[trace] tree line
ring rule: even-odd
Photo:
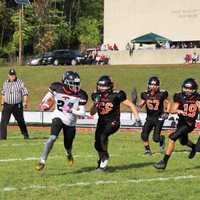
[[[25,55],[30,55],[50,51],[54,49],[72,48],[76,48],[84,49],[89,47],[93,47],[100,43],[102,39],[103,27],[103,0],[30,0],[31,3],[23,7],[23,16],[22,27],[24,46],[24,51]],[[15,57],[17,54],[19,46],[19,12],[21,8],[20,6],[16,4],[14,0],[0,0],[0,58],[5,54]]]

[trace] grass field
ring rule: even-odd
[[[64,155],[64,150],[61,135],[49,157],[46,168],[41,172],[35,171],[35,167],[49,133],[48,129],[41,130],[35,128],[30,130],[31,134],[31,139],[27,141],[23,140],[18,129],[9,128],[9,136],[7,141],[0,141],[0,199],[3,200],[67,200],[126,200],[185,200],[197,200],[200,195],[199,154],[192,160],[188,160],[188,148],[180,146],[177,141],[176,151],[173,155],[166,170],[164,171],[156,171],[151,165],[162,158],[157,145],[152,144],[153,156],[149,157],[143,155],[143,147],[140,139],[139,130],[135,132],[131,131],[125,132],[119,132],[111,137],[109,145],[109,150],[111,155],[108,172],[103,173],[95,172],[96,160],[96,153],[93,147],[94,136],[93,131],[85,132],[78,132],[74,145],[75,164],[73,167],[69,167]],[[196,141],[197,136],[192,135],[192,140]]]
[[[107,74],[112,76],[116,88],[123,89],[127,94],[130,99],[130,96],[133,85],[135,85],[139,94],[141,91],[145,90],[147,85],[147,81],[150,76],[155,75],[159,76],[161,80],[161,87],[168,90],[171,98],[176,91],[180,90],[180,86],[185,78],[192,77],[196,78],[198,80],[200,76],[200,64],[194,65],[164,65],[148,66],[144,65],[140,66],[78,66],[74,67],[66,66],[52,67],[54,66],[32,67],[17,67],[17,72],[19,78],[23,79],[29,91],[29,110],[37,110],[39,102],[48,89],[50,83],[60,80],[64,71],[68,70],[72,70],[77,71],[80,73],[82,85],[82,88],[87,91],[89,96],[94,91],[97,79],[102,75]],[[3,82],[7,77],[8,67],[0,67],[0,87],[2,87]],[[91,103],[90,98],[86,108],[89,109]]]

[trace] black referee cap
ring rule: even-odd
[[[16,75],[16,70],[13,68],[9,70],[8,74],[11,75]]]

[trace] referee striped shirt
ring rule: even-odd
[[[5,100],[4,102],[8,104],[14,104],[21,103],[23,100],[23,96],[27,96],[28,94],[28,92],[25,86],[24,85],[23,81],[19,79],[17,79],[13,81],[7,80],[5,81],[3,85],[2,95],[4,96]]]

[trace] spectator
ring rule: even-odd
[[[107,49],[112,51],[113,49],[113,47],[109,44],[107,44]]]
[[[129,51],[130,51],[131,47],[130,43],[128,42],[126,45],[125,49]]]
[[[184,60],[185,58],[185,63],[187,63],[188,64],[192,62],[192,55],[188,53],[188,55],[187,53],[185,57]]]
[[[165,45],[165,49],[170,49],[170,45],[169,41],[166,41]]]
[[[107,50],[106,45],[102,44],[100,50],[102,51],[106,51]]]
[[[192,63],[196,64],[199,60],[199,56],[195,51],[192,56]]]
[[[119,50],[117,45],[115,44],[117,43],[114,43],[113,48],[114,51],[118,51]]]

